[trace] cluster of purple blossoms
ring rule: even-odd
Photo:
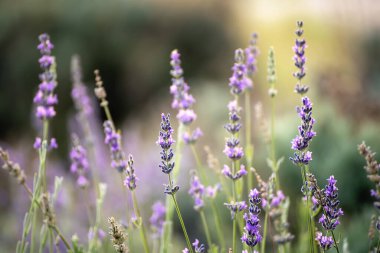
[[[48,148],[48,150],[56,149],[58,148],[58,144],[55,138],[51,138],[47,148]],[[40,137],[36,137],[33,146],[34,149],[40,149],[42,145],[42,139]]]
[[[171,162],[172,159],[174,155],[173,151],[171,147],[174,142],[175,142],[172,136],[174,131],[170,124],[169,113],[166,117],[166,115],[162,113],[161,116],[161,131],[159,132],[159,136],[157,141],[156,143],[161,146],[162,150],[160,153],[162,162],[159,166],[161,168],[162,172],[166,174],[170,174],[174,167],[174,162]]]
[[[225,129],[231,134],[231,138],[227,138],[225,148],[223,152],[229,158],[235,161],[240,159],[244,156],[243,148],[239,145],[240,143],[239,139],[235,138],[235,136],[239,131],[241,128],[240,118],[239,114],[241,110],[241,107],[239,107],[237,102],[238,101],[234,100],[230,102],[229,102],[228,106],[229,112],[229,123],[225,125]]]
[[[244,214],[244,217],[246,224],[244,228],[245,233],[244,231],[242,238],[241,236],[241,241],[251,248],[255,247],[257,244],[261,242],[262,238],[260,234],[260,227],[261,227],[259,223],[260,222],[259,217],[258,217],[261,211],[259,205],[261,201],[260,195],[259,191],[255,188],[255,189],[251,190],[249,196],[249,200],[250,204],[249,209],[249,213]]]
[[[158,201],[153,204],[152,209],[153,212],[152,215],[149,220],[150,221],[151,227],[157,237],[161,236],[163,230],[163,226],[165,218],[166,211],[165,206],[161,203],[163,202]]]
[[[323,199],[320,204],[321,204],[323,209],[323,213],[319,220],[319,222],[326,231],[333,231],[340,223],[339,219],[343,214],[342,208],[339,208],[338,191],[336,184],[337,180],[335,180],[334,176],[330,176],[329,180],[327,178],[328,183],[323,191]],[[317,234],[316,239],[319,243],[321,247],[325,250],[329,249],[332,245],[333,238],[330,236],[322,236],[321,234]]]
[[[196,240],[192,243],[192,246],[194,246],[195,253],[206,253],[206,248],[204,244],[200,244],[199,240],[198,239],[194,239]],[[186,248],[181,252],[184,253],[188,253],[190,252],[188,248]]]
[[[41,57],[39,60],[40,66],[43,71],[39,76],[40,81],[39,88],[33,100],[36,105],[36,117],[42,120],[47,120],[53,118],[56,114],[54,107],[58,102],[57,95],[53,93],[56,86],[57,86],[54,67],[55,63],[55,58],[51,55],[51,51],[54,47],[50,40],[49,34],[41,34],[39,37],[40,43],[37,48],[41,52]]]
[[[202,209],[204,205],[203,197],[205,193],[205,188],[200,181],[198,177],[199,176],[193,175],[191,178],[190,184],[190,188],[188,192],[192,197],[194,200],[194,209],[198,211]]]
[[[241,201],[237,202],[232,201],[229,203],[224,203],[225,206],[230,210],[231,214],[231,219],[234,219],[237,212],[241,212],[246,209],[247,209],[247,203],[246,205],[245,201]]]
[[[120,134],[115,131],[113,125],[112,121],[106,120],[103,125],[105,136],[105,142],[109,147],[111,155],[111,164],[112,168],[116,169],[121,173],[125,171],[127,166],[127,162],[125,159],[124,154],[122,151]]]
[[[202,135],[203,137],[203,133],[200,128],[196,128],[192,133],[186,132],[184,133],[183,138],[184,142],[187,144],[194,144]]]
[[[195,101],[192,95],[188,93],[190,88],[188,84],[185,81],[183,75],[183,70],[181,66],[180,54],[179,54],[178,50],[173,50],[171,54],[171,59],[170,63],[172,67],[170,72],[172,76],[172,84],[170,88],[170,92],[173,96],[172,109],[179,109],[177,116],[178,120],[184,124],[187,125],[191,124],[196,118],[196,114],[191,108]]]
[[[71,64],[71,73],[73,86],[71,94],[73,100],[76,108],[77,110],[87,116],[89,116],[92,112],[93,111],[92,104],[90,97],[89,97],[87,88],[82,81],[82,73],[81,69],[79,56],[76,55],[72,57]]]
[[[309,98],[305,96],[302,99],[303,106],[301,108],[297,107],[297,112],[300,117],[302,122],[301,126],[298,127],[298,131],[299,135],[296,136],[292,141],[292,149],[295,150],[294,157],[290,157],[294,164],[299,165],[303,165],[301,164],[307,165],[312,159],[312,152],[305,150],[308,148],[309,144],[312,139],[317,133],[313,130],[313,126],[316,120],[312,116],[312,104]]]
[[[221,184],[219,183],[213,186],[207,186],[205,190],[205,196],[209,198],[215,198],[217,194],[221,189]]]
[[[226,165],[225,164],[222,170],[222,174],[226,176],[228,178],[232,179],[234,181],[240,179],[242,176],[247,175],[247,170],[246,170],[244,165],[242,165],[240,166],[240,170],[238,171],[234,174],[232,174],[230,167]]]
[[[280,190],[278,190],[275,195],[271,196],[270,204],[270,208],[275,208],[279,207],[281,203],[285,200],[285,196],[283,192]],[[267,201],[264,198],[262,201],[262,207],[265,208],[266,208]]]
[[[132,156],[130,153],[129,158],[127,164],[126,173],[126,177],[124,181],[124,185],[128,187],[129,189],[129,190],[133,191],[136,187],[136,182],[138,179],[135,174],[133,165],[134,161]]]
[[[89,163],[87,157],[87,153],[84,147],[80,145],[78,140],[75,137],[73,140],[73,144],[72,148],[70,152],[70,158],[71,162],[70,171],[78,176],[77,181],[77,185],[82,188],[83,188],[87,187],[89,183],[85,175],[85,174],[89,169]]]
[[[316,235],[316,240],[319,244],[321,248],[325,251],[329,250],[333,245],[334,243],[333,238],[330,236],[322,236],[324,235],[320,232],[317,232]]]
[[[297,28],[296,32],[297,38],[295,42],[295,47],[294,45],[293,50],[295,54],[293,58],[294,62],[295,65],[298,69],[299,70],[292,74],[298,81],[295,88],[295,92],[299,94],[303,94],[307,92],[309,88],[308,86],[304,85],[301,84],[301,80],[306,76],[305,67],[306,60],[305,53],[306,43],[305,39],[302,38],[303,32],[304,32],[302,28],[303,26],[303,22],[298,20],[297,24]]]
[[[233,73],[229,80],[229,86],[231,89],[231,93],[235,95],[238,95],[242,93],[245,89],[253,87],[252,86],[252,82],[250,78],[249,79],[247,75],[248,73],[248,69],[244,61],[244,51],[241,49],[237,49],[235,52],[235,62],[233,67],[232,68]],[[252,59],[249,60],[252,61]]]
[[[246,57],[245,62],[247,69],[247,74],[251,76],[257,71],[257,57],[259,53],[259,51],[257,47],[257,41],[258,37],[257,33],[253,33],[249,45],[245,50],[245,55]],[[253,86],[251,85],[249,88],[250,88]]]

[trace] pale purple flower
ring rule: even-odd
[[[251,248],[255,247],[258,243],[260,243],[262,239],[262,237],[260,233],[260,222],[259,217],[258,217],[261,211],[259,205],[261,201],[260,195],[259,191],[255,188],[255,189],[251,190],[249,196],[249,200],[250,204],[249,208],[249,212],[244,214],[244,219],[246,223],[243,235],[241,239],[243,243],[244,243]]]
[[[309,98],[305,96],[302,99],[303,106],[301,108],[297,107],[297,112],[301,119],[301,124],[298,128],[298,135],[293,139],[291,143],[292,145],[292,149],[296,151],[293,157],[289,158],[297,165],[303,164],[307,165],[312,159],[312,153],[309,151],[305,151],[309,146],[312,139],[316,134],[316,133],[313,129],[314,124],[315,120],[312,116],[312,104]]]
[[[204,204],[203,197],[205,190],[205,188],[200,181],[198,176],[194,175],[191,178],[190,184],[190,188],[188,192],[190,195],[194,200],[194,209],[198,211],[203,208]]]
[[[93,111],[91,98],[90,97],[88,93],[88,89],[82,81],[82,72],[80,64],[80,60],[78,56],[76,56],[76,55],[72,57],[71,62],[71,70],[72,82],[73,86],[71,92],[71,96],[74,102],[74,104],[77,110],[87,116],[89,116],[92,112]]]
[[[230,210],[231,214],[231,219],[234,219],[237,212],[240,212],[246,209],[247,209],[247,205],[244,201],[236,202],[232,201],[229,203],[224,203],[225,206]]]
[[[79,140],[74,136],[73,139],[73,144],[72,148],[70,152],[70,158],[71,162],[70,171],[78,177],[77,180],[78,187],[85,188],[89,183],[85,175],[89,169],[89,165],[87,157],[87,153],[84,147],[79,144]]]
[[[195,253],[206,253],[206,249],[204,244],[200,244],[199,240],[198,239],[194,239],[196,240],[192,243],[193,248],[194,246]]]
[[[191,109],[180,109],[177,115],[177,119],[184,124],[187,125],[191,124],[197,117],[197,116],[193,110]]]
[[[334,243],[332,236],[322,236],[324,235],[320,232],[317,232],[316,235],[316,240],[320,246],[324,251],[326,251],[330,249]]]
[[[297,79],[297,83],[295,88],[295,92],[299,94],[303,94],[307,92],[309,88],[308,86],[301,84],[301,80],[305,77],[306,73],[305,68],[306,59],[305,54],[305,50],[307,46],[306,43],[305,39],[302,38],[303,32],[304,32],[302,28],[303,26],[303,22],[298,20],[297,24],[297,28],[296,33],[297,37],[295,42],[295,46],[293,46],[293,50],[295,54],[293,58],[295,66],[296,66],[298,70],[292,74]]]
[[[50,140],[49,147],[50,151],[52,149],[57,149],[58,148],[58,144],[55,138],[51,138]]]
[[[246,56],[245,62],[247,67],[247,71],[248,75],[253,75],[257,70],[257,57],[259,53],[259,51],[257,47],[257,41],[258,37],[257,33],[253,33],[249,45],[245,50],[245,58]]]
[[[161,203],[163,202],[157,201],[159,202],[155,202],[152,207],[152,214],[149,220],[151,225],[152,229],[156,236],[160,237],[162,233],[163,229],[163,226],[165,218],[166,211],[165,206]]]
[[[213,198],[215,198],[217,194],[221,189],[221,184],[219,183],[214,186],[207,186],[205,192],[206,197]]]
[[[107,120],[103,124],[105,136],[105,142],[109,147],[111,155],[111,164],[112,168],[117,169],[120,173],[126,170],[127,164],[124,153],[122,150],[121,143],[121,139],[120,134],[115,131],[112,122]]]
[[[232,174],[231,169],[226,165],[223,166],[222,174],[231,179],[235,181],[236,180],[240,179],[242,176],[247,175],[247,172],[244,165],[243,164],[240,166],[240,170],[238,171],[234,174]]]
[[[135,174],[134,170],[134,166],[133,165],[134,161],[132,156],[130,153],[129,158],[127,164],[128,164],[126,170],[125,169],[126,174],[126,177],[124,181],[124,185],[128,187],[129,189],[129,190],[133,191],[136,187],[136,181],[138,181],[138,179]]]
[[[194,144],[202,135],[203,137],[203,133],[200,128],[196,128],[195,130],[190,133],[189,132],[185,132],[183,136],[183,139],[186,144]]]
[[[229,80],[229,85],[231,93],[237,95],[241,94],[246,88],[248,88],[252,87],[252,82],[250,78],[248,78],[247,73],[247,66],[245,65],[244,58],[244,51],[241,49],[237,49],[235,52],[235,62],[233,67],[232,68],[233,73]]]
[[[158,141],[156,143],[161,146],[162,150],[160,153],[161,155],[161,164],[158,166],[161,168],[162,172],[166,174],[170,174],[174,167],[174,162],[171,162],[172,159],[174,155],[173,151],[171,147],[174,142],[173,138],[172,136],[174,131],[170,123],[170,115],[168,114],[166,115],[162,113],[161,116],[161,130],[159,133]]]
[[[42,120],[46,120],[50,119],[56,115],[54,107],[58,102],[57,96],[53,92],[57,84],[56,82],[54,66],[55,64],[55,58],[51,54],[51,50],[53,49],[53,45],[50,41],[49,35],[43,34],[39,36],[40,43],[37,47],[41,54],[41,58],[39,60],[40,66],[43,72],[39,76],[41,82],[39,86],[39,90],[37,91],[33,101],[36,105],[36,117]]]
[[[274,195],[271,201],[271,207],[273,208],[277,207],[281,204],[284,199],[285,201],[285,196],[281,190],[278,190],[275,196]]]
[[[42,139],[40,137],[36,137],[35,141],[33,145],[34,149],[40,149],[42,145]]]

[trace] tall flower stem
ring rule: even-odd
[[[236,218],[237,220],[236,214],[234,214],[233,219],[233,236],[232,240],[233,248],[233,252],[237,252],[236,249],[236,227],[237,229]],[[233,198],[233,202],[237,201],[236,200],[236,187],[235,180],[233,180],[232,183]],[[235,174],[236,172],[235,164],[233,161],[232,166],[232,173]]]
[[[278,173],[279,168],[278,167],[276,155],[276,148],[275,129],[275,116],[276,106],[275,99],[273,96],[271,103],[271,156],[273,164],[273,168],[275,175],[276,179],[275,180],[276,190],[280,190],[280,179]]]
[[[261,252],[265,252],[266,240],[267,232],[268,220],[269,212],[268,208],[265,209],[267,209],[265,213],[264,223],[263,234],[263,238],[261,244]]]
[[[221,227],[220,228],[221,220],[220,215],[215,205],[215,200],[211,197],[210,202],[213,214],[215,224],[217,232],[218,240],[221,247],[222,248],[224,248],[224,238]],[[199,157],[194,145],[191,145],[191,149],[198,168],[198,171],[200,171],[201,180],[207,185],[209,184],[208,181],[207,177],[204,172],[204,168]],[[209,243],[208,241],[209,245],[212,245]]]
[[[337,253],[339,253],[339,249],[335,236],[333,231],[331,231],[331,234],[333,238],[335,246]]]
[[[209,248],[212,244],[211,238],[208,226],[205,215],[203,210],[200,210],[200,214],[203,226],[205,231],[207,242],[209,246]]]
[[[175,193],[171,194],[174,205],[175,208],[184,234],[188,248],[189,249],[191,253],[194,253],[191,243],[189,239],[185,225],[179,208],[177,201],[175,197]],[[168,174],[169,179],[169,183],[171,190],[173,187],[173,182],[171,176],[171,174]]]
[[[139,225],[140,235],[143,242],[144,249],[146,253],[150,253],[150,251],[146,233],[145,227],[143,222],[142,219],[136,196],[134,189],[132,192],[131,190],[133,205],[135,214],[137,219],[138,219]]]
[[[249,90],[246,90],[245,95],[245,124],[246,124],[245,128],[246,132],[245,131],[246,143],[246,157],[247,167],[250,168],[252,167],[252,164],[254,152],[254,148],[251,139],[251,106],[250,97],[251,95]],[[253,175],[254,174],[249,171],[248,173],[247,182],[248,189],[252,189],[253,187]]]
[[[311,207],[311,202],[308,188],[306,186],[306,191],[307,203],[306,205],[308,213],[308,217],[309,237],[310,242],[311,252],[318,252],[317,249],[317,247],[315,241],[315,224]],[[302,171],[303,182],[304,186],[306,181],[307,183],[307,178],[306,176],[309,172],[309,166],[307,165],[305,165],[301,167]]]

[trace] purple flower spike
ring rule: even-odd
[[[238,139],[234,137],[239,131],[241,127],[240,118],[239,114],[241,110],[241,109],[238,105],[236,100],[232,100],[234,101],[229,102],[228,106],[229,112],[229,123],[225,125],[225,129],[231,134],[231,137],[227,138],[225,148],[223,152],[229,158],[234,161],[238,160],[242,158],[244,154],[243,148],[239,145],[240,143],[239,139]]]
[[[174,162],[171,162],[172,159],[174,155],[173,151],[171,147],[174,142],[173,138],[172,136],[174,131],[171,126],[170,119],[170,115],[168,114],[166,115],[162,113],[161,116],[161,130],[159,133],[158,141],[156,143],[161,146],[162,150],[160,153],[162,162],[159,166],[161,168],[162,172],[166,174],[170,174],[174,167]]]
[[[133,191],[136,187],[136,181],[138,181],[138,179],[135,174],[133,165],[134,161],[132,155],[129,155],[129,159],[127,163],[128,164],[126,170],[126,178],[124,182],[124,186],[125,184],[129,189],[129,190]]]
[[[166,211],[165,206],[160,202],[155,202],[152,207],[153,212],[152,215],[149,220],[153,231],[157,237],[160,237],[162,234]]]
[[[260,194],[260,193],[256,188],[252,190],[251,189],[249,196],[249,200],[250,204],[249,209],[249,213],[244,214],[244,217],[246,224],[244,228],[244,232],[242,237],[241,238],[242,242],[246,244],[248,246],[252,248],[256,246],[257,244],[261,242],[262,238],[260,234],[260,222],[259,217],[258,217],[261,211],[259,205],[261,201]]]
[[[183,136],[183,139],[186,144],[192,144],[196,143],[197,140],[202,136],[203,136],[203,133],[200,128],[196,128],[191,134],[189,132],[185,132]]]
[[[40,43],[37,47],[41,54],[41,58],[39,60],[40,66],[43,72],[39,76],[41,82],[38,90],[33,100],[36,105],[36,117],[41,120],[47,120],[53,118],[56,114],[54,107],[58,102],[57,96],[53,92],[57,84],[55,76],[55,58],[51,55],[51,51],[54,47],[50,40],[49,35],[43,34],[39,36]]]
[[[77,180],[77,185],[82,188],[83,188],[87,187],[89,183],[85,175],[89,169],[89,163],[87,157],[87,153],[84,147],[79,144],[79,141],[75,135],[73,138],[73,144],[72,148],[70,152],[70,158],[71,162],[70,171],[78,177]]]
[[[322,249],[325,251],[329,250],[333,245],[334,243],[333,238],[330,236],[323,236],[321,232],[317,232],[316,235],[316,240]]]
[[[113,125],[110,121],[106,120],[103,124],[105,136],[105,142],[109,147],[111,155],[111,164],[112,168],[117,169],[120,173],[126,170],[127,165],[127,161],[125,160],[125,156],[122,150],[121,145],[121,139],[120,134],[115,131]]]
[[[234,174],[232,174],[231,169],[226,165],[224,165],[222,172],[222,174],[231,179],[234,181],[240,179],[242,176],[247,175],[247,172],[244,165],[242,165],[240,166],[240,170],[238,171]]]
[[[230,210],[231,214],[231,219],[234,219],[237,212],[240,212],[246,209],[247,209],[247,203],[246,205],[245,201],[235,202],[231,201],[230,203],[224,203],[225,206]]]
[[[312,130],[316,120],[312,117],[312,103],[308,97],[303,97],[302,100],[303,105],[301,108],[297,107],[297,112],[301,119],[301,126],[298,127],[298,135],[293,139],[291,143],[292,145],[292,149],[295,150],[294,157],[290,157],[294,164],[299,165],[305,164],[306,166],[312,159],[312,153],[309,151],[305,151],[309,146],[312,139],[316,134],[316,132]]]
[[[308,91],[309,87],[301,84],[301,80],[305,77],[306,73],[305,68],[306,59],[305,54],[305,50],[307,46],[306,43],[305,39],[302,38],[303,32],[304,32],[302,28],[303,26],[303,22],[298,20],[297,24],[297,28],[296,32],[297,38],[295,42],[295,46],[293,46],[293,50],[295,54],[293,58],[295,66],[296,66],[298,70],[294,73],[293,72],[293,76],[297,79],[297,83],[295,88],[295,92],[299,94],[304,94]]]
[[[198,177],[199,176],[193,175],[190,182],[190,188],[188,192],[191,195],[194,200],[194,209],[198,211],[202,209],[204,205],[203,196],[205,192],[205,188],[201,183]]]
[[[235,95],[239,95],[240,94],[247,88],[251,88],[252,86],[252,82],[247,76],[248,72],[247,67],[244,62],[244,51],[241,49],[237,49],[235,52],[235,63],[233,67],[232,68],[233,73],[229,80],[229,86],[231,89],[231,93]]]
[[[245,50],[246,61],[245,61],[247,68],[247,74],[249,75],[253,75],[257,70],[257,56],[259,55],[259,51],[257,47],[257,41],[258,37],[257,33],[253,33],[249,45]]]

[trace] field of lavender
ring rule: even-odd
[[[92,51],[89,41],[81,46],[83,52],[62,57],[68,66],[60,63],[59,45],[65,46],[58,32],[36,34],[34,44],[26,46],[40,55],[26,53],[27,61],[34,62],[32,68],[39,67],[39,74],[28,79],[36,80],[32,96],[29,91],[21,96],[29,101],[20,100],[10,111],[14,90],[3,87],[0,112],[7,111],[2,120],[12,122],[3,131],[0,144],[1,177],[0,198],[0,219],[4,228],[0,234],[0,252],[68,252],[72,253],[119,252],[169,253],[173,252],[194,253],[265,253],[380,252],[380,165],[374,152],[380,150],[378,86],[375,64],[365,71],[365,83],[374,83],[370,97],[364,91],[353,88],[344,90],[334,84],[346,80],[329,69],[322,69],[320,76],[310,71],[309,65],[324,65],[323,51],[308,57],[313,48],[315,36],[309,36],[316,23],[292,19],[292,27],[282,32],[293,44],[287,48],[271,46],[271,36],[261,36],[260,29],[245,34],[245,44],[231,39],[212,21],[200,15],[195,27],[204,22],[206,32],[205,41],[227,53],[211,60],[197,54],[213,55],[213,51],[198,36],[195,41],[189,36],[183,41],[169,43],[173,48],[154,47],[154,27],[146,39],[132,44],[138,49],[141,43],[141,57],[149,59],[150,54],[159,55],[158,63],[146,65],[149,60],[140,61],[136,55],[124,74],[130,83],[119,86],[119,79],[111,76],[114,58],[125,58],[111,49],[114,37],[104,35],[109,46],[108,63],[103,64],[85,51]],[[211,80],[226,65],[228,74],[224,80]],[[367,44],[374,57],[380,52],[376,37],[373,44]],[[156,73],[158,82],[168,80],[162,85],[154,86],[141,85],[154,79]],[[140,11],[132,20],[138,24],[145,23],[136,17],[153,15]],[[31,111],[29,120],[17,119],[16,115]],[[290,75],[291,89],[280,76]],[[203,44],[193,48],[186,43]]]

